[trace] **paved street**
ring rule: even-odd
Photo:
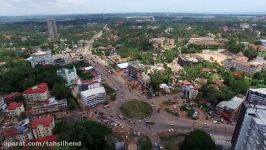
[[[86,61],[93,65],[94,68],[101,74],[104,81],[106,83],[116,90],[117,93],[116,102],[112,102],[108,105],[110,105],[111,109],[101,110],[110,116],[113,116],[113,120],[117,122],[121,122],[126,129],[132,128],[136,131],[143,133],[150,137],[152,142],[158,142],[157,134],[162,131],[168,131],[169,129],[173,129],[179,132],[188,132],[196,128],[204,130],[212,135],[214,139],[221,141],[229,141],[233,132],[234,127],[230,125],[220,124],[215,124],[211,123],[207,125],[204,125],[204,122],[196,121],[188,119],[177,118],[169,114],[164,111],[158,113],[154,111],[152,116],[146,120],[156,123],[150,127],[145,126],[145,120],[133,120],[135,124],[131,124],[127,121],[118,118],[118,114],[121,114],[120,109],[121,105],[125,102],[131,100],[135,98],[148,102],[150,104],[153,102],[155,106],[153,107],[158,108],[161,101],[168,100],[170,96],[164,96],[158,97],[148,100],[143,96],[139,96],[139,93],[133,90],[130,91],[125,82],[118,73],[115,72],[112,74],[109,73],[107,68],[103,57],[97,56],[91,54],[92,44],[94,40],[98,38],[102,35],[102,31],[99,33],[89,41],[86,42],[86,46],[84,50]],[[171,95],[172,98],[174,95]]]

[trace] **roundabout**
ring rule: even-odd
[[[143,101],[129,101],[122,104],[121,109],[121,113],[122,111],[123,115],[129,119],[143,119],[147,117],[151,116],[152,112],[153,111],[151,106],[147,103]]]

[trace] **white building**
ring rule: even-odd
[[[25,111],[24,107],[22,103],[13,102],[9,104],[7,108],[7,112],[9,116],[15,116],[19,117],[21,114],[21,113]]]
[[[250,24],[246,23],[241,23],[240,26],[241,29],[249,29],[250,28]]]
[[[260,88],[258,89],[249,89],[247,92],[246,97],[242,105],[241,106],[236,126],[235,125],[235,130],[231,141],[232,145],[232,149],[237,150],[265,150],[266,148],[266,94],[266,88]]]
[[[91,80],[78,80],[78,87],[80,92],[90,89],[101,87],[101,85],[98,81],[97,79],[93,79]]]
[[[31,140],[33,140],[34,139],[32,131],[29,127],[30,127],[30,123],[28,118],[25,119],[18,123],[16,127],[18,134],[16,136],[20,143],[21,142],[25,142]]]
[[[84,105],[89,107],[94,106],[98,104],[102,103],[106,101],[106,92],[104,88],[105,87],[99,87],[97,88],[89,89],[80,93],[81,97],[81,101],[82,100]]]
[[[3,112],[6,110],[7,106],[3,97],[0,97],[0,111],[4,111]]]
[[[34,66],[38,64],[42,64],[43,65],[48,64],[52,64],[54,63],[53,60],[51,53],[51,50],[46,51],[38,50],[38,51],[32,54],[31,54],[33,65]]]
[[[31,126],[33,134],[35,138],[36,139],[42,137],[47,137],[45,136],[53,135],[52,131],[55,125],[55,122],[53,117],[51,116],[41,116],[37,118],[33,118],[31,122]]]
[[[57,75],[60,76],[66,80],[68,85],[74,84],[76,83],[78,78],[77,74],[76,69],[74,66],[73,69],[68,69],[64,68],[57,70]]]

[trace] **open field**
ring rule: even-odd
[[[211,59],[213,58],[213,62],[217,61],[220,64],[222,64],[223,61],[228,58],[232,58],[233,55],[231,54],[228,53],[230,52],[221,50],[215,51],[206,50],[201,53],[197,53],[198,56],[200,56],[206,60],[211,61],[212,61]]]

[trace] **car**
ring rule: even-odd
[[[170,129],[167,131],[172,132],[174,131],[174,129]]]
[[[123,119],[123,116],[119,114],[118,113],[118,118],[121,119]]]

